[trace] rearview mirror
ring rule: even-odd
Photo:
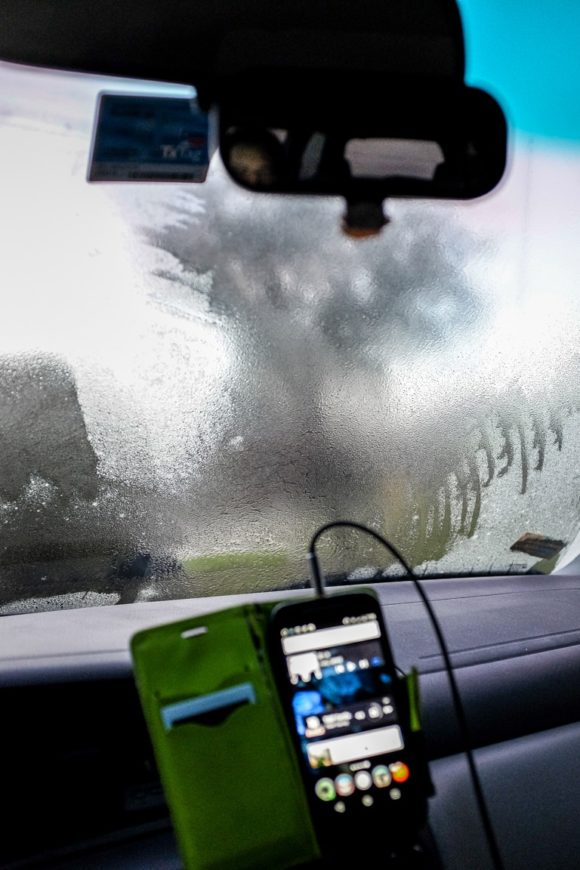
[[[498,104],[485,92],[461,85],[408,83],[366,74],[339,81],[318,75],[307,82],[284,73],[273,78],[255,73],[227,86],[220,102],[220,154],[229,173],[236,182],[253,191],[292,194],[341,195],[350,202],[381,201],[389,197],[473,199],[488,192],[498,184],[505,169],[507,138],[506,122]]]

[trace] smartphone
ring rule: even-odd
[[[280,605],[272,611],[269,635],[270,656],[279,692],[295,745],[321,853],[343,855],[354,846],[359,856],[362,841],[395,852],[424,825],[428,811],[423,759],[417,758],[409,720],[409,705],[405,682],[397,676],[379,602],[371,592],[357,592]]]

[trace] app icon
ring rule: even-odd
[[[361,790],[367,790],[371,787],[372,783],[372,779],[370,774],[365,770],[361,770],[356,773],[354,778],[355,782],[357,788]]]
[[[383,714],[382,709],[380,705],[376,703],[369,704],[368,713],[369,718],[374,719],[381,718]]]
[[[342,801],[337,801],[335,805],[334,806],[334,810],[339,813],[344,813],[346,810],[346,806],[344,802]]]
[[[385,765],[377,765],[372,771],[372,776],[374,784],[377,788],[384,788],[390,786],[392,779],[389,770]]]
[[[401,792],[398,788],[394,788],[389,791],[389,795],[392,800],[399,800],[401,797]]]
[[[324,801],[331,801],[335,799],[336,793],[333,781],[329,778],[322,778],[315,784],[315,792],[318,798]]]
[[[368,807],[372,806],[374,802],[373,796],[369,795],[364,795],[361,802],[362,802],[363,806]]]
[[[353,778],[350,774],[341,774],[335,779],[336,790],[337,794],[344,797],[352,794],[355,790]]]
[[[391,774],[394,781],[398,783],[403,783],[408,780],[410,775],[410,771],[407,765],[403,762],[395,762],[389,765]]]

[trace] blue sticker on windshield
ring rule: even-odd
[[[88,181],[153,181],[202,182],[206,179],[210,158],[208,142],[209,132],[208,114],[200,110],[195,99],[188,98],[108,94],[102,93],[98,99],[93,144],[88,176]]]

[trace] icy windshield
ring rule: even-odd
[[[311,534],[326,520],[351,518],[382,530],[424,575],[549,571],[577,556],[580,521],[577,456],[580,450],[580,245],[578,113],[566,113],[566,93],[547,131],[497,78],[486,76],[512,123],[508,172],[498,191],[475,203],[389,202],[390,224],[378,239],[349,240],[340,232],[341,202],[251,195],[233,185],[214,156],[206,184],[90,185],[85,181],[96,97],[100,90],[193,95],[190,89],[128,83],[0,64],[0,207],[2,235],[0,274],[0,613],[301,586],[307,577],[305,550]],[[399,572],[386,555],[352,533],[332,535],[321,548],[327,571],[344,582]]]

